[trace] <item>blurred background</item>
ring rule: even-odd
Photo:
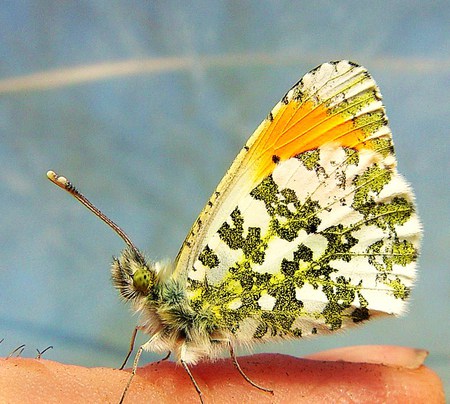
[[[0,334],[0,356],[5,356],[20,344],[27,344],[22,356],[30,356],[52,344],[53,348],[44,357],[62,362],[91,366],[120,366],[137,320],[120,301],[110,282],[109,267],[113,255],[119,254],[124,244],[107,226],[45,178],[50,168],[70,178],[94,203],[127,231],[133,242],[155,260],[175,257],[187,231],[244,142],[279,99],[305,73],[322,62],[344,58],[366,65],[381,88],[395,140],[400,172],[413,184],[425,231],[419,277],[407,317],[382,320],[340,335],[259,347],[258,351],[286,353],[299,356],[325,349],[356,344],[395,344],[430,349],[427,364],[439,373],[449,389],[449,297],[450,293],[449,248],[449,164],[450,2],[421,0],[364,2],[340,1],[197,1],[194,5],[181,1],[92,1],[24,1],[3,3],[0,12]],[[160,357],[146,353],[143,363]]]

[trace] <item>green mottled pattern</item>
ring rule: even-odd
[[[369,166],[362,162],[360,152],[342,147],[340,156],[345,156],[341,162],[334,162],[334,169],[322,166],[320,149],[303,153],[295,157],[306,171],[313,171],[319,184],[317,191],[306,197],[288,186],[280,186],[275,179],[275,174],[267,177],[250,192],[251,204],[263,204],[265,213],[269,218],[269,226],[263,231],[258,227],[246,226],[246,211],[237,206],[216,232],[220,240],[215,252],[207,243],[197,260],[207,269],[204,279],[188,279],[188,296],[194,310],[213,320],[215,326],[239,334],[244,324],[251,324],[251,335],[245,334],[246,338],[298,337],[324,331],[332,331],[370,318],[372,306],[377,312],[377,302],[387,298],[404,300],[409,297],[414,271],[413,265],[417,257],[417,247],[413,240],[398,235],[399,229],[415,215],[412,199],[407,189],[395,196],[382,197],[383,189],[393,181],[405,188],[404,182],[394,169],[383,164],[384,151],[392,149],[392,145],[388,140],[376,139],[380,158],[372,159]],[[269,258],[277,255],[269,252],[270,244],[277,240],[290,246],[279,260],[278,267],[261,270]],[[208,282],[208,276],[221,267],[221,257],[228,252],[237,252],[237,259],[227,268],[219,282]],[[338,212],[339,207],[354,213],[347,221],[339,219],[324,227],[322,222]],[[321,197],[331,184],[344,195],[338,200]],[[308,236],[324,241],[322,249],[308,242]],[[318,304],[312,306],[303,300],[303,293],[308,300],[313,295]],[[353,166],[357,173],[348,179],[346,173]]]
[[[319,160],[320,155],[319,150],[312,150],[303,153],[297,157],[303,162],[303,163],[305,167],[309,170],[311,170],[315,168],[317,168]]]
[[[201,254],[199,256],[199,261],[204,265],[211,269],[214,268],[218,266],[220,261],[216,254],[215,254],[207,245],[203,250]]]
[[[363,108],[372,103],[378,99],[377,94],[375,90],[370,90],[372,91],[367,91],[352,98],[343,100],[336,106],[331,109],[329,113],[335,114],[339,113],[340,114],[347,117],[352,118],[357,115]],[[355,82],[352,86],[356,84]]]

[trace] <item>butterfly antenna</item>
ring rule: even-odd
[[[135,252],[137,256],[144,260],[143,256],[124,231],[114,222],[109,218],[94,205],[82,194],[78,191],[75,187],[68,179],[64,177],[59,175],[52,171],[48,171],[47,174],[48,179],[58,186],[63,189],[69,193],[74,197],[83,205],[92,212],[118,234],[129,247]]]

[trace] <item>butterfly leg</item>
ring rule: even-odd
[[[199,396],[200,400],[202,404],[204,403],[202,393],[199,387],[190,370],[187,364],[182,360],[180,360],[181,363],[185,370],[188,374]]]
[[[253,386],[263,391],[265,391],[273,394],[273,390],[263,387],[259,385],[254,382],[244,373],[239,364],[235,355],[234,349],[231,343],[230,342],[229,347],[230,355],[236,368],[246,381]]]
[[[170,355],[171,355],[171,351],[168,351],[167,355],[161,359],[156,362],[157,363],[163,362],[169,359]]]
[[[134,330],[131,338],[129,350],[125,359],[119,369],[119,370],[123,370],[134,348],[134,344],[137,334],[138,331],[142,329],[142,327],[140,326],[136,326]]]
[[[125,398],[126,394],[137,371],[139,360],[143,350],[147,350],[151,345],[154,341],[154,339],[159,337],[159,334],[155,334],[144,344],[140,346],[137,352],[134,360],[131,374],[120,399],[119,404],[122,404]],[[133,336],[132,341],[134,346],[134,342],[136,334],[140,327],[136,327]]]

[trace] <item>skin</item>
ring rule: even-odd
[[[237,358],[246,374],[255,382],[274,390],[273,394],[261,391],[249,385],[235,369],[230,359],[219,360],[213,363],[204,362],[190,368],[203,393],[205,403],[255,402],[259,404],[292,402],[301,403],[337,402],[344,403],[366,402],[375,403],[387,402],[392,403],[445,403],[442,383],[436,374],[422,364],[428,352],[409,348],[382,346],[359,346],[323,352],[303,359],[279,354],[261,354]],[[87,368],[55,362],[43,359],[9,358],[0,360],[0,402],[16,403],[25,402],[118,403],[130,372],[108,368]],[[125,399],[125,403],[155,402],[162,403],[201,403],[187,373],[179,366],[169,361],[151,363],[139,368]]]

